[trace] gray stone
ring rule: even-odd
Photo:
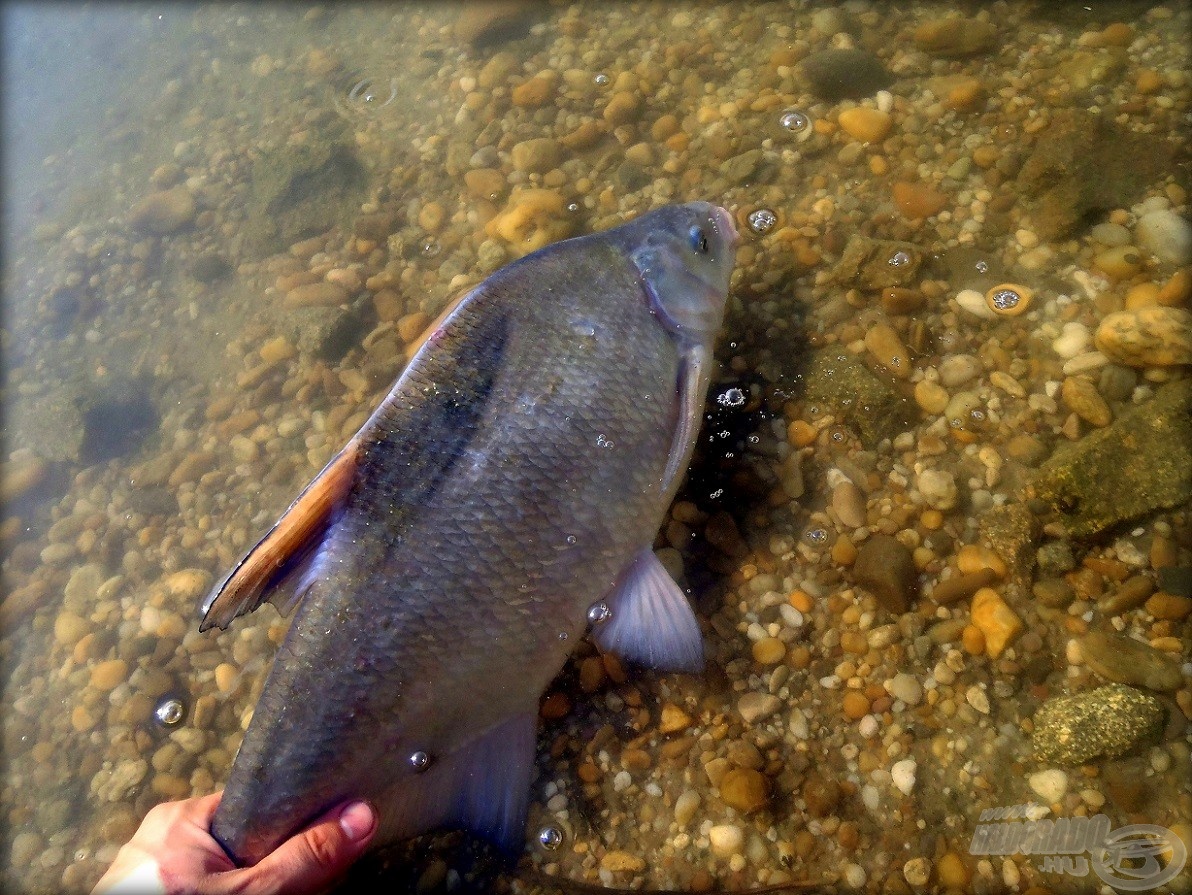
[[[872,373],[863,363],[839,349],[819,350],[810,357],[802,376],[805,382],[804,397],[812,412],[829,412],[837,419],[856,430],[867,447],[872,447],[885,438],[892,438],[906,430],[916,413],[914,404]]]
[[[891,84],[895,78],[879,59],[866,51],[858,49],[828,49],[811,54],[802,61],[802,70],[812,92],[821,99],[832,102],[847,98],[856,99],[869,96]]]

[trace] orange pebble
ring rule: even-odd
[[[982,655],[985,651],[985,637],[981,630],[974,625],[970,624],[965,626],[962,632],[962,644],[967,652],[973,655]]]

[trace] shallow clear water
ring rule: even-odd
[[[1192,533],[1189,442],[1190,285],[1188,4],[998,5],[753,3],[749,4],[398,5],[4,6],[3,555],[4,891],[88,891],[153,804],[221,789],[286,622],[268,606],[223,633],[197,633],[198,603],[362,422],[401,370],[409,347],[452,298],[510,260],[552,240],[606,228],[670,201],[709,199],[732,212],[744,237],[694,466],[654,546],[691,595],[703,623],[710,669],[700,678],[627,670],[585,642],[545,696],[522,877],[532,869],[608,886],[732,890],[792,880],[861,891],[1089,891],[1123,877],[1092,852],[1087,867],[980,845],[998,810],[1034,804],[1051,819],[1106,815],[1113,829],[1148,823],[1169,830],[1153,886],[1192,837],[1189,748]],[[543,887],[503,872],[482,846],[448,834],[362,861],[353,879],[426,892]],[[1057,743],[1055,726],[1076,726],[1079,749]],[[1162,886],[1188,892],[1188,869]]]

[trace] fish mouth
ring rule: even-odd
[[[728,236],[729,245],[734,246],[738,243],[740,237],[731,214],[725,208],[718,206],[714,206],[714,221],[718,227],[724,230]]]

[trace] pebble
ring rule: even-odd
[[[913,220],[931,217],[941,212],[947,207],[949,200],[946,194],[926,184],[898,181],[892,185],[892,194],[895,206],[904,217]]]
[[[916,780],[917,762],[913,759],[908,758],[896,762],[891,768],[891,781],[894,786],[905,795],[909,796],[915,787]]]
[[[849,479],[840,482],[833,488],[831,502],[833,508],[840,519],[841,523],[850,528],[858,528],[866,523],[866,501],[864,493]]]
[[[781,700],[772,694],[755,692],[750,692],[743,695],[738,701],[737,707],[739,714],[746,723],[752,725],[764,720],[774,714],[781,706]]]
[[[946,357],[938,363],[937,368],[942,385],[948,388],[954,388],[966,384],[977,377],[982,372],[982,365],[979,359],[969,354],[953,354]]]
[[[909,378],[912,371],[909,353],[897,332],[892,326],[884,323],[876,323],[867,330],[864,337],[864,345],[874,359],[893,375],[901,379]]]
[[[1066,793],[1068,788],[1068,774],[1060,769],[1045,769],[1029,775],[1027,782],[1031,790],[1035,792],[1048,806],[1060,801]]]
[[[708,838],[712,852],[719,857],[728,858],[741,853],[744,845],[744,835],[742,829],[736,824],[721,824],[712,826],[708,831]]]
[[[674,807],[674,815],[676,823],[682,828],[689,824],[694,817],[699,807],[701,800],[699,793],[693,789],[685,789],[676,799]]]
[[[103,691],[111,691],[127,679],[128,665],[123,659],[112,659],[97,664],[91,671],[89,682],[91,687]]]
[[[73,648],[78,641],[91,631],[92,626],[88,621],[75,613],[68,610],[62,610],[56,618],[54,625],[54,635],[57,642],[62,646],[68,648]]]
[[[505,208],[490,220],[484,229],[487,235],[501,239],[519,256],[529,253],[573,234],[575,223],[566,210],[566,202],[562,194],[554,190],[542,188],[529,188],[516,191],[510,196]]]
[[[641,857],[622,850],[610,850],[603,855],[600,865],[603,870],[615,873],[634,873],[639,872],[645,868],[645,862]]]
[[[718,786],[721,799],[728,805],[746,815],[767,806],[769,800],[767,779],[759,771],[745,767],[737,767],[729,770],[725,773]]]
[[[849,48],[832,48],[812,53],[802,60],[801,67],[812,92],[821,99],[832,102],[844,99],[858,99],[869,96],[891,84],[894,78],[877,57],[864,50]]]
[[[1183,265],[1192,262],[1192,224],[1181,215],[1169,209],[1161,209],[1148,212],[1139,218],[1135,227],[1135,237],[1140,247],[1144,248],[1164,263]]]
[[[977,317],[984,319],[994,319],[998,316],[991,308],[987,302],[984,294],[974,289],[959,290],[955,297],[957,304],[965,311]]]
[[[1120,684],[1113,684],[1093,690],[1049,699],[1039,708],[1034,717],[1033,745],[1035,757],[1041,761],[1073,766],[1086,764],[1099,756],[1112,758],[1130,751],[1140,744],[1152,741],[1160,735],[1165,714],[1162,704],[1156,699],[1139,690]]]
[[[690,727],[692,723],[692,718],[686,711],[672,703],[665,703],[660,711],[659,731],[665,735],[681,732]]]
[[[1159,306],[1151,306],[1113,313],[1105,317],[1098,328],[1094,339],[1097,349],[1113,361],[1131,367],[1164,366],[1192,364],[1192,313],[1182,308]]]
[[[133,229],[152,235],[167,235],[178,231],[188,226],[194,221],[197,211],[195,199],[188,189],[182,186],[151,193],[133,206],[128,215],[128,223]]]
[[[967,16],[950,16],[925,22],[916,28],[913,37],[914,45],[928,53],[946,58],[960,58],[986,52],[994,46],[998,30],[992,23]]]
[[[544,137],[531,139],[517,143],[512,148],[510,157],[515,170],[532,173],[544,173],[559,165],[565,157],[565,149],[556,140]]]
[[[754,660],[763,665],[774,665],[782,661],[786,654],[786,646],[781,639],[773,637],[765,637],[753,644],[751,649]]]
[[[1174,621],[1178,621],[1188,616],[1192,609],[1192,597],[1159,591],[1146,600],[1145,605],[1146,609],[1155,619]]]
[[[914,389],[915,402],[927,413],[935,415],[943,413],[950,399],[950,393],[938,383],[923,379],[916,383]]]
[[[1079,417],[1094,426],[1101,427],[1109,425],[1113,418],[1111,409],[1099,393],[1095,384],[1084,376],[1069,376],[1064,379],[1061,388],[1061,396],[1065,404]]]
[[[862,142],[871,143],[881,142],[889,133],[893,124],[893,119],[889,114],[874,108],[859,106],[843,110],[838,117],[838,122],[842,130],[854,139]]]
[[[1013,642],[1024,628],[1022,620],[994,589],[986,587],[979,590],[973,595],[971,612],[972,622],[984,635],[986,651],[990,657],[997,658],[1009,644]]]
[[[950,472],[932,467],[922,470],[916,477],[916,486],[925,503],[929,506],[938,510],[945,511],[955,508],[958,502],[959,494],[954,475]]]
[[[1163,692],[1177,690],[1183,685],[1183,679],[1179,664],[1150,645],[1127,636],[1099,631],[1092,631],[1079,640],[1081,651],[1085,663],[1095,672],[1108,680]]]
[[[632,123],[640,117],[644,106],[642,98],[638,94],[627,91],[618,91],[611,96],[602,113],[604,119],[609,125],[616,127]]]
[[[923,697],[923,687],[916,677],[908,673],[900,672],[884,683],[884,688],[896,699],[902,700],[905,704],[912,707],[921,704]]]
[[[321,307],[331,307],[343,304],[349,299],[349,293],[341,285],[324,281],[295,286],[287,292],[284,298],[284,304],[290,308]]]
[[[1071,359],[1087,349],[1091,340],[1091,334],[1085,325],[1076,321],[1071,321],[1064,324],[1060,335],[1052,343],[1052,348],[1058,356],[1066,360]]]
[[[930,861],[924,857],[916,857],[905,862],[902,869],[903,877],[910,886],[916,889],[924,888],[928,885],[933,867]]]
[[[871,537],[862,544],[852,568],[852,574],[857,583],[870,591],[881,607],[898,615],[907,611],[915,594],[918,574],[911,551],[894,537],[879,534]]]
[[[1144,260],[1138,249],[1131,245],[1108,248],[1097,252],[1092,259],[1093,266],[1111,280],[1116,282],[1128,279],[1136,275],[1141,269]]]

